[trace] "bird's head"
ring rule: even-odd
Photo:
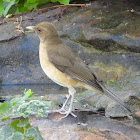
[[[29,30],[32,30],[36,32],[36,33],[39,37],[41,42],[45,42],[50,43],[48,42],[53,43],[61,41],[60,40],[59,36],[58,36],[57,32],[51,23],[47,22],[43,22],[39,23],[39,24],[35,26],[31,26],[25,27]]]

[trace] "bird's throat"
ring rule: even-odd
[[[61,40],[60,38],[56,36],[57,37],[54,36],[52,37],[46,37],[45,40],[40,38],[40,43],[42,43],[48,45],[57,45],[63,42]]]

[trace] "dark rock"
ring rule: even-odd
[[[60,114],[55,114],[49,115],[49,118],[40,118],[32,117],[30,120],[31,125],[34,126],[38,126],[41,133],[45,140],[50,140],[52,139],[57,140],[57,139],[61,140],[65,140],[65,139],[69,140],[73,139],[74,140],[94,140],[92,139],[101,140],[113,139],[116,140],[129,140],[133,139],[134,140],[138,140],[140,136],[140,127],[138,126],[133,126],[126,124],[126,125],[117,121],[98,115],[94,114],[90,114],[90,112],[75,112],[78,117],[76,118],[74,118],[70,116],[68,117],[64,120],[58,121],[58,119],[63,116],[58,115]]]

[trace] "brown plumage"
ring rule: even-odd
[[[41,66],[44,71],[48,77],[58,84],[62,86],[67,87],[69,90],[69,97],[66,101],[63,106],[59,111],[61,114],[65,114],[64,118],[65,117],[71,113],[74,117],[75,115],[71,112],[72,110],[72,105],[75,91],[74,87],[83,87],[94,91],[97,93],[103,93],[119,103],[122,106],[130,112],[131,112],[130,108],[125,104],[111,92],[107,89],[98,81],[96,77],[91,71],[89,68],[72,50],[61,41],[57,32],[53,26],[53,25],[47,22],[43,22],[33,27],[30,26],[26,29],[30,29],[35,31],[38,35],[40,39],[39,53],[40,61]],[[65,110],[65,106],[71,97],[71,101],[70,106],[68,111]]]

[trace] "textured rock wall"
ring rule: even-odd
[[[72,7],[50,8],[28,13],[22,14],[22,23],[20,28],[17,18],[21,19],[19,15],[10,19],[1,19],[0,32],[0,78],[4,90],[4,85],[15,84],[24,85],[36,84],[53,83],[46,76],[42,70],[39,63],[38,52],[39,38],[33,33],[25,33],[14,31],[19,27],[18,29],[25,29],[26,26],[35,25],[43,21],[49,21],[54,25],[60,35],[61,39],[76,52],[77,52],[82,59],[87,63],[93,72],[97,75],[98,79],[104,82],[116,94],[126,102],[134,109],[140,106],[140,96],[139,92],[140,78],[140,16],[139,12],[140,10],[139,6],[129,4],[124,1],[119,1],[111,3],[109,2],[96,1],[83,7]],[[114,112],[111,112],[113,107],[118,108],[118,106],[111,101],[106,99],[104,96],[93,94],[93,99],[90,103],[89,109],[93,108],[97,109],[106,108],[106,115],[117,116],[124,116],[126,113],[120,108]],[[57,98],[58,94],[52,96]]]

